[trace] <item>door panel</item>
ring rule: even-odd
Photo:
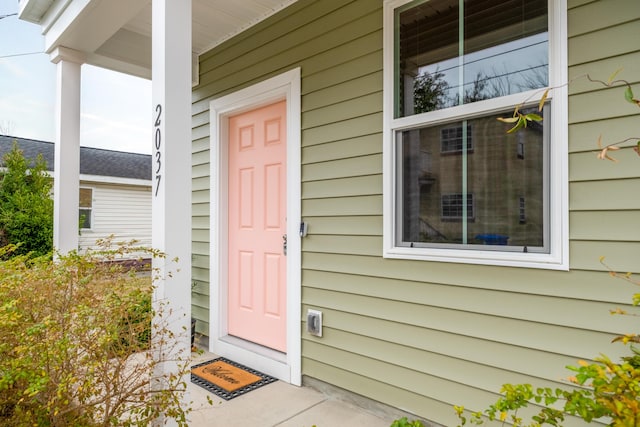
[[[228,334],[281,351],[286,353],[286,261],[283,245],[283,237],[286,231],[286,102],[282,101],[270,105],[229,117],[229,158],[228,255],[229,259],[228,274]]]

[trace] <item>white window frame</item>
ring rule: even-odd
[[[91,192],[91,207],[89,208],[83,207],[79,205],[78,206],[78,221],[80,218],[80,210],[84,209],[85,210],[89,210],[90,212],[90,216],[89,221],[90,223],[90,227],[86,228],[81,226],[80,229],[83,230],[91,230],[93,229],[94,221],[94,210],[93,205],[95,190],[93,187],[84,186],[80,186],[78,191],[83,190],[90,190]]]
[[[412,0],[385,0],[383,20],[383,161],[383,257],[391,258],[503,266],[569,270],[568,207],[568,91],[566,85],[568,80],[567,61],[567,9],[566,0],[548,0],[549,26],[549,84],[553,89],[550,94],[552,104],[551,117],[544,124],[549,127],[550,137],[548,170],[549,188],[548,233],[548,253],[503,252],[494,250],[447,249],[427,247],[409,247],[397,245],[397,219],[396,204],[397,198],[396,177],[398,162],[396,157],[395,136],[398,131],[436,125],[466,118],[483,116],[504,111],[506,107],[519,105],[524,101],[535,103],[542,96],[543,90],[529,91],[425,113],[395,118],[394,73],[394,10]]]

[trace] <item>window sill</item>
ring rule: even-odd
[[[393,247],[384,251],[383,257],[389,259],[401,259],[436,262],[457,263],[480,265],[512,267],[558,270],[569,271],[568,262],[559,255],[540,253],[501,252],[493,251],[443,249]]]

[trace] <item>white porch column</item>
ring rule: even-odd
[[[164,302],[168,304],[173,313],[169,326],[177,338],[177,355],[185,360],[190,357],[191,275],[191,60],[191,0],[152,0],[152,46],[153,158],[152,246],[167,254],[166,260],[154,260],[154,267],[160,271],[155,297],[156,304]],[[165,374],[175,371],[177,364],[167,363],[162,368]],[[177,263],[170,262],[175,258],[179,259]]]
[[[84,61],[84,55],[80,52],[63,47],[59,47],[51,53],[51,61],[57,65],[56,135],[55,140],[54,180],[54,219],[53,242],[54,249],[63,254],[78,249],[78,235],[79,219],[78,215],[79,199],[80,137],[80,102],[81,80],[81,66]]]

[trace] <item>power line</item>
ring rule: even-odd
[[[0,56],[0,59],[15,57],[21,56],[34,55],[39,54],[43,54],[46,52],[42,52],[36,52],[20,53],[16,54],[4,55]]]
[[[10,14],[0,15],[0,19],[6,18],[9,17],[18,15],[18,13],[14,13]]]

